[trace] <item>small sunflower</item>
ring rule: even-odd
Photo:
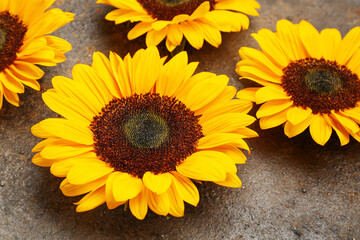
[[[47,35],[73,20],[75,14],[64,12],[58,9],[45,10],[51,6],[55,0],[30,0],[26,1],[20,0],[1,0],[0,5],[0,103],[0,110],[3,103],[3,95],[9,103],[19,107],[19,102],[18,93],[24,93],[24,85],[28,86],[39,91],[40,85],[36,80],[41,78],[45,73],[34,64],[46,66],[54,66],[58,63],[66,60],[64,53],[71,50],[71,45],[66,41],[58,37]]]
[[[97,0],[97,3],[101,3],[110,5],[119,8],[107,14],[105,18],[110,21],[115,21],[115,25],[128,21],[135,22],[139,22],[128,34],[128,39],[132,40],[146,33],[146,43],[148,47],[158,45],[165,37],[167,49],[171,52],[182,43],[184,36],[194,48],[199,49],[203,46],[204,39],[216,48],[220,45],[222,40],[220,32],[237,32],[248,29],[249,25],[249,19],[245,14],[256,16],[258,15],[256,9],[261,6],[254,0]]]
[[[42,95],[47,106],[64,117],[47,119],[32,127],[32,133],[41,138],[48,138],[34,147],[33,151],[38,152],[33,159],[33,163],[40,166],[49,167],[52,174],[59,177],[66,177],[59,187],[66,196],[75,196],[87,193],[77,204],[77,212],[87,211],[105,203],[110,210],[128,202],[132,214],[139,219],[144,219],[148,208],[160,215],[170,214],[179,217],[184,215],[184,202],[197,206],[199,199],[198,190],[190,179],[202,181],[212,181],[220,185],[239,188],[242,184],[236,174],[237,170],[235,164],[242,164],[247,159],[239,148],[250,150],[243,138],[256,137],[257,133],[246,127],[256,119],[246,114],[252,107],[251,101],[235,99],[236,89],[227,85],[229,79],[225,76],[204,72],[193,75],[198,63],[188,63],[187,52],[181,52],[165,64],[156,47],[151,47],[145,50],[141,49],[132,58],[129,54],[123,59],[114,53],[110,53],[110,60],[98,52],[94,53],[92,66],[76,65],[72,71],[73,80],[63,77],[55,77],[52,81],[54,87]]]
[[[342,39],[340,32],[336,29],[324,29],[320,33],[308,22],[302,21],[298,24],[293,24],[285,19],[277,22],[277,32],[274,33],[264,28],[252,36],[258,41],[262,51],[244,47],[238,51],[242,59],[237,65],[236,70],[243,77],[264,86],[244,89],[238,92],[237,97],[251,100],[259,104],[265,103],[259,108],[256,115],[260,120],[260,128],[267,129],[284,124],[284,133],[291,138],[301,133],[309,127],[310,133],[315,142],[321,145],[325,145],[334,130],[338,135],[341,145],[347,144],[351,136],[360,142],[360,79],[360,27],[355,27]]]

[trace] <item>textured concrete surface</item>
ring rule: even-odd
[[[51,78],[56,75],[70,76],[73,65],[77,63],[91,64],[91,54],[96,50],[106,53],[111,50],[123,56],[129,51],[133,53],[138,49],[144,47],[144,37],[130,42],[126,38],[127,28],[126,24],[118,26],[106,21],[103,16],[113,8],[102,5],[96,5],[94,0],[58,0],[56,6],[76,14],[76,20],[55,33],[69,41],[73,46],[73,50],[67,54],[68,60],[56,67],[44,68],[46,75],[40,81],[43,87],[40,93],[28,88],[20,98],[22,103],[19,109],[6,103],[0,113],[0,239],[232,239],[360,239],[360,144],[353,140],[346,147],[340,147],[337,138],[334,134],[326,147],[317,146],[311,139],[308,132],[289,140],[283,133],[283,128],[260,131],[257,122],[252,126],[260,133],[260,138],[248,140],[252,150],[247,163],[238,167],[239,175],[243,182],[243,189],[230,189],[210,183],[199,185],[201,199],[198,207],[186,206],[185,217],[179,218],[158,216],[150,212],[144,221],[138,221],[129,212],[120,208],[110,211],[103,206],[86,213],[76,213],[73,203],[79,199],[64,197],[58,188],[61,180],[51,175],[48,168],[43,168],[33,165],[30,160],[33,155],[30,151],[39,140],[31,135],[30,127],[43,119],[56,116],[41,100],[41,93],[51,87]],[[223,43],[220,48],[216,49],[207,44],[199,51],[188,48],[190,59],[194,61],[200,61],[199,71],[209,71],[230,76],[232,84],[239,88],[251,86],[250,82],[239,83],[234,68],[239,58],[236,51],[242,46],[258,47],[250,34],[264,28],[275,30],[276,21],[283,18],[298,22],[302,19],[308,20],[318,28],[334,27],[340,29],[343,35],[355,26],[360,25],[360,0],[259,0],[262,6],[259,17],[252,17],[250,30],[239,33],[223,34]],[[161,45],[161,52],[165,54],[165,46]]]

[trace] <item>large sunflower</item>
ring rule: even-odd
[[[244,99],[248,99],[260,104],[264,103],[257,112],[257,116],[260,120],[260,128],[266,129],[278,126],[285,123],[284,128],[285,133],[289,138],[301,133],[309,127],[310,133],[316,143],[323,145],[327,142],[332,133],[332,128],[336,132],[342,145],[348,144],[350,135],[360,142],[360,79],[360,27],[355,27],[342,39],[340,32],[335,29],[323,29],[320,34],[309,22],[302,21],[298,24],[293,24],[286,20],[280,20],[277,24],[277,32],[273,33],[265,28],[252,36],[258,41],[262,51],[244,47],[239,50],[240,55],[243,60],[237,64],[236,70],[242,77],[256,82],[264,86],[244,89],[238,92],[237,97]]]
[[[184,212],[184,201],[196,206],[199,200],[198,190],[191,180],[212,181],[220,185],[239,188],[242,184],[236,174],[237,170],[235,164],[245,163],[245,156],[239,148],[250,150],[243,138],[258,136],[255,132],[247,128],[256,119],[246,114],[252,107],[252,101],[233,99],[237,89],[227,85],[228,77],[205,72],[193,75],[198,63],[188,63],[187,52],[181,52],[165,64],[156,47],[151,47],[145,50],[139,50],[132,58],[129,54],[123,59],[114,53],[110,53],[110,60],[98,52],[94,53],[92,66],[76,65],[73,70],[73,80],[63,77],[55,77],[52,82],[54,87],[42,95],[47,106],[64,117],[45,120],[32,127],[32,133],[41,138],[48,138],[34,147],[33,151],[38,152],[32,162],[40,166],[51,167],[51,173],[59,177],[66,177],[60,187],[65,196],[74,196],[88,193],[77,204],[77,212],[90,210],[106,202],[108,208],[112,209],[129,201],[129,207],[134,216],[141,220],[145,217],[148,207],[156,213],[162,215],[182,216]]]
[[[130,40],[134,39],[146,33],[146,42],[147,46],[157,46],[165,37],[167,47],[170,52],[180,45],[184,36],[194,48],[199,49],[203,46],[204,39],[212,45],[216,47],[220,45],[222,40],[220,32],[238,32],[247,29],[249,25],[249,19],[245,14],[256,16],[258,14],[256,9],[261,7],[255,0],[97,0],[97,3],[103,3],[119,8],[106,15],[106,19],[110,21],[115,21],[116,25],[127,21],[136,22],[140,22],[127,34]]]
[[[23,93],[25,85],[37,90],[41,88],[36,80],[41,78],[44,72],[34,64],[46,66],[54,66],[58,63],[66,60],[64,53],[71,50],[71,45],[66,41],[57,37],[47,35],[74,19],[74,14],[65,12],[59,9],[45,10],[51,6],[55,0],[1,0],[0,3],[0,99],[0,109],[3,105],[3,95],[7,101],[15,106],[19,106],[19,102],[18,93]]]

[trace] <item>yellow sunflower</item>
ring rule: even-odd
[[[308,22],[302,21],[298,24],[293,24],[285,19],[277,22],[277,32],[274,33],[264,28],[252,36],[258,41],[262,51],[255,49],[244,47],[238,51],[242,59],[237,65],[236,70],[243,77],[264,86],[244,89],[238,92],[237,97],[254,101],[258,104],[264,103],[259,109],[256,114],[260,121],[260,128],[267,129],[284,124],[284,133],[291,138],[301,133],[309,127],[310,133],[315,142],[324,146],[335,129],[342,145],[348,144],[350,135],[360,142],[360,79],[360,27],[355,27],[342,39],[340,32],[336,29],[324,29],[320,33]]]
[[[127,202],[133,215],[139,219],[144,219],[148,208],[160,215],[170,214],[179,217],[184,215],[184,202],[197,206],[199,199],[198,190],[190,179],[202,181],[212,181],[220,185],[232,187],[240,187],[241,183],[237,175],[237,169],[235,165],[244,163],[246,159],[240,148],[250,151],[243,138],[254,137],[258,134],[245,126],[254,122],[255,118],[246,114],[252,107],[251,101],[235,99],[236,89],[227,85],[229,80],[227,76],[204,72],[193,75],[198,63],[188,63],[187,52],[181,52],[165,64],[156,47],[151,47],[145,50],[141,49],[132,58],[129,54],[123,59],[114,53],[110,53],[110,60],[98,52],[94,53],[92,66],[76,65],[72,71],[73,80],[63,77],[54,77],[52,81],[54,87],[43,94],[43,99],[50,109],[60,114],[63,118],[46,119],[31,128],[32,133],[41,138],[48,138],[34,147],[33,151],[38,152],[33,159],[33,163],[40,166],[49,167],[52,174],[59,177],[66,177],[59,188],[67,196],[74,196],[88,193],[77,204],[77,212],[88,211],[106,202],[108,208],[112,209]]]
[[[41,78],[44,72],[34,64],[46,66],[54,66],[58,63],[66,60],[64,53],[71,50],[71,45],[66,41],[60,38],[47,35],[73,20],[75,14],[64,12],[58,9],[45,10],[51,6],[55,0],[1,0],[0,3],[0,97],[0,110],[3,103],[3,95],[9,103],[19,107],[19,102],[18,93],[23,93],[25,85],[37,90],[41,88],[36,80]]]
[[[220,45],[222,40],[220,32],[237,32],[248,29],[249,25],[249,19],[245,14],[256,16],[258,15],[256,9],[261,6],[254,0],[97,0],[97,3],[101,3],[111,5],[119,9],[114,10],[106,15],[106,19],[110,21],[115,21],[115,25],[128,21],[135,22],[139,22],[128,34],[128,39],[132,40],[146,33],[146,42],[147,46],[157,46],[165,37],[167,49],[171,52],[178,46],[181,45],[184,36],[194,48],[199,49],[203,46],[204,39],[216,48]]]

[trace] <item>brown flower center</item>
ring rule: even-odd
[[[282,86],[287,94],[291,97],[295,105],[304,108],[310,107],[314,114],[320,113],[324,114],[328,114],[333,110],[337,111],[352,108],[354,108],[360,100],[360,81],[357,75],[350,70],[345,66],[337,64],[336,62],[323,59],[305,58],[291,63],[283,69]]]
[[[27,28],[19,18],[18,16],[10,14],[8,11],[0,12],[0,73],[7,68],[16,60],[17,54],[20,48],[23,44],[24,37],[27,31]]]
[[[141,95],[134,95],[127,98],[115,99],[110,102],[104,107],[99,115],[95,116],[90,126],[94,135],[94,148],[97,155],[104,161],[109,163],[115,170],[128,173],[134,176],[141,178],[148,171],[158,174],[176,170],[176,166],[197,150],[197,144],[199,139],[203,137],[201,125],[198,122],[199,116],[197,116],[181,102],[173,98],[152,93]]]
[[[207,1],[210,3],[210,7],[212,10],[215,4],[215,0],[137,0],[147,12],[150,15],[155,19],[160,20],[166,20],[171,21],[175,16],[183,14],[191,15],[203,2]]]

